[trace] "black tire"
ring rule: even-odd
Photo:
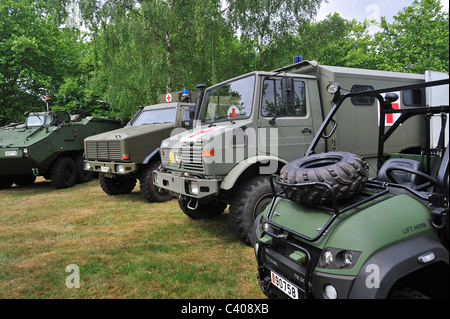
[[[255,247],[255,243],[256,243],[258,238],[257,235],[257,228],[259,227],[263,214],[261,213],[256,217],[252,227],[250,241],[252,247]]]
[[[6,189],[11,187],[13,183],[13,177],[11,176],[0,176],[0,189]]]
[[[429,299],[429,297],[428,297],[419,291],[408,288],[407,287],[401,288],[394,287],[389,293],[387,299]]]
[[[84,170],[84,159],[82,154],[75,156],[75,160],[77,171],[77,182],[80,183],[85,183],[91,181],[93,177],[94,173],[93,171],[88,171]]]
[[[27,175],[20,175],[14,176],[14,183],[19,186],[24,186],[31,185],[35,182],[36,178],[36,176],[31,174]]]
[[[273,195],[268,176],[258,176],[247,179],[237,187],[230,204],[230,227],[242,243],[250,246],[251,244],[252,227],[257,216],[262,213],[266,206],[271,202]]]
[[[160,165],[162,163],[158,160],[150,163],[142,172],[139,178],[140,184],[141,193],[144,198],[149,202],[164,202],[173,199],[174,197],[164,190],[160,190],[153,182],[153,171],[157,169]]]
[[[369,174],[368,170],[369,166],[359,155],[347,152],[330,152],[307,156],[293,161],[287,164],[282,168],[279,178],[281,182],[292,184],[308,183],[313,182],[324,182],[331,186],[335,194],[337,200],[348,199],[359,193],[364,187],[368,179]],[[283,185],[282,188],[288,198],[297,202],[308,205],[318,205],[326,203],[330,200],[331,192],[329,188],[319,184],[303,187],[287,186]]]
[[[123,177],[121,176],[113,178],[105,177],[102,173],[99,176],[99,182],[102,189],[106,194],[110,195],[114,195],[127,194],[131,193],[135,186],[137,181],[135,177]]]
[[[51,182],[54,187],[58,189],[67,188],[73,187],[76,181],[77,175],[76,165],[73,159],[68,157],[61,157],[56,159],[51,168],[50,175]]]
[[[199,203],[197,208],[195,210],[188,208],[189,200],[183,199],[178,199],[179,205],[184,214],[185,214],[190,218],[195,220],[206,219],[211,219],[215,217],[219,216],[223,213],[227,206],[226,202],[215,201],[207,203]],[[195,202],[195,199],[191,201]]]

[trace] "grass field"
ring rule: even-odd
[[[96,299],[112,298],[161,299],[196,298],[219,299],[264,298],[256,279],[256,263],[252,248],[241,243],[231,232],[228,225],[228,211],[213,220],[205,221],[191,220],[180,211],[176,200],[164,203],[148,203],[141,198],[138,185],[130,195],[109,196],[102,191],[96,179],[88,183],[61,190],[54,189],[48,181],[39,177],[34,185],[25,187],[15,187],[0,191],[0,299],[25,298],[29,299],[50,298],[66,299],[71,298]],[[79,288],[67,288],[65,279],[76,273],[70,269],[66,272],[67,265],[76,265],[79,270]]]

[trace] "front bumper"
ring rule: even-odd
[[[30,157],[25,155],[22,148],[0,148],[0,176],[7,175],[16,175],[33,174],[33,168],[39,167],[39,163],[37,163]]]
[[[132,163],[110,162],[105,162],[90,160],[84,160],[84,168],[86,171],[90,171],[94,172],[101,173],[107,176],[120,175],[126,175],[137,172],[137,167],[136,163]]]
[[[203,198],[210,196],[217,195],[219,191],[221,179],[204,179],[192,177],[187,177],[159,171],[153,171],[153,181],[156,186],[175,194],[180,195],[196,198],[198,199]],[[194,191],[192,185],[195,185],[195,189],[198,191]]]

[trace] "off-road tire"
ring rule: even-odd
[[[279,177],[280,181],[285,183],[294,184],[317,182],[326,183],[332,187],[337,200],[348,199],[359,193],[364,187],[368,179],[369,174],[368,170],[369,166],[359,155],[347,152],[330,152],[307,156],[293,161],[285,165],[281,170]],[[331,192],[329,188],[323,185],[317,184],[303,187],[287,186],[283,185],[282,188],[287,197],[292,200],[307,205],[317,205],[324,204],[330,200],[331,196]]]
[[[24,186],[31,185],[35,182],[36,178],[36,176],[31,174],[27,175],[20,175],[14,176],[14,183],[19,186]]]
[[[91,181],[93,177],[94,173],[93,171],[88,171],[84,170],[84,159],[82,154],[75,156],[75,160],[77,171],[77,182],[80,183],[85,183]]]
[[[273,196],[272,190],[270,184],[269,176],[257,176],[248,179],[238,185],[230,202],[230,216],[229,221],[231,229],[236,235],[240,241],[247,245],[251,245],[252,227],[256,218],[272,200]]]
[[[142,172],[139,177],[141,194],[148,202],[164,202],[173,199],[174,197],[164,190],[160,190],[153,182],[153,171],[159,167],[161,163],[159,160],[157,160],[150,163]]]
[[[106,194],[110,195],[114,195],[127,194],[131,193],[135,186],[137,181],[135,177],[123,177],[121,176],[113,178],[105,177],[102,173],[99,176],[99,182],[102,189]]]
[[[227,206],[226,202],[215,201],[207,203],[199,203],[197,209],[193,210],[187,207],[189,201],[185,199],[178,199],[179,206],[185,215],[186,214],[189,218],[196,220],[207,219],[211,219],[215,217],[219,216],[223,213]]]
[[[77,172],[76,165],[73,159],[69,157],[58,157],[54,162],[50,170],[50,176],[51,182],[54,187],[58,189],[69,188],[75,185],[77,176]]]
[[[411,289],[407,287],[401,288],[394,287],[389,293],[387,299],[429,299],[428,297],[419,291]]]
[[[13,177],[11,176],[0,176],[0,189],[6,189],[11,187],[13,183]]]

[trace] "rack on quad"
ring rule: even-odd
[[[271,185],[274,196],[272,202],[256,220],[253,227],[252,240],[258,265],[258,278],[262,291],[270,298],[282,297],[299,298],[449,298],[448,276],[449,272],[448,235],[449,152],[448,144],[444,146],[446,121],[449,110],[449,105],[412,107],[395,110],[391,105],[399,98],[395,91],[418,90],[449,84],[447,79],[423,83],[340,95],[339,85],[330,86],[334,93],[333,106],[311,143],[304,157],[291,162],[284,166],[279,175],[271,175]],[[359,96],[372,97],[378,99],[380,107],[377,173],[376,178],[368,178],[368,165],[363,158],[356,154],[344,152],[332,152],[315,154],[314,150],[320,139],[329,137],[338,124],[333,118],[345,99]],[[423,145],[421,149],[395,154],[384,154],[385,145],[398,128],[407,120],[418,116],[424,119]],[[441,115],[441,130],[436,147],[430,149],[430,118]],[[397,118],[390,128],[384,126],[386,114],[394,114]],[[283,189],[276,194],[275,184]],[[383,99],[382,93],[387,93]]]

